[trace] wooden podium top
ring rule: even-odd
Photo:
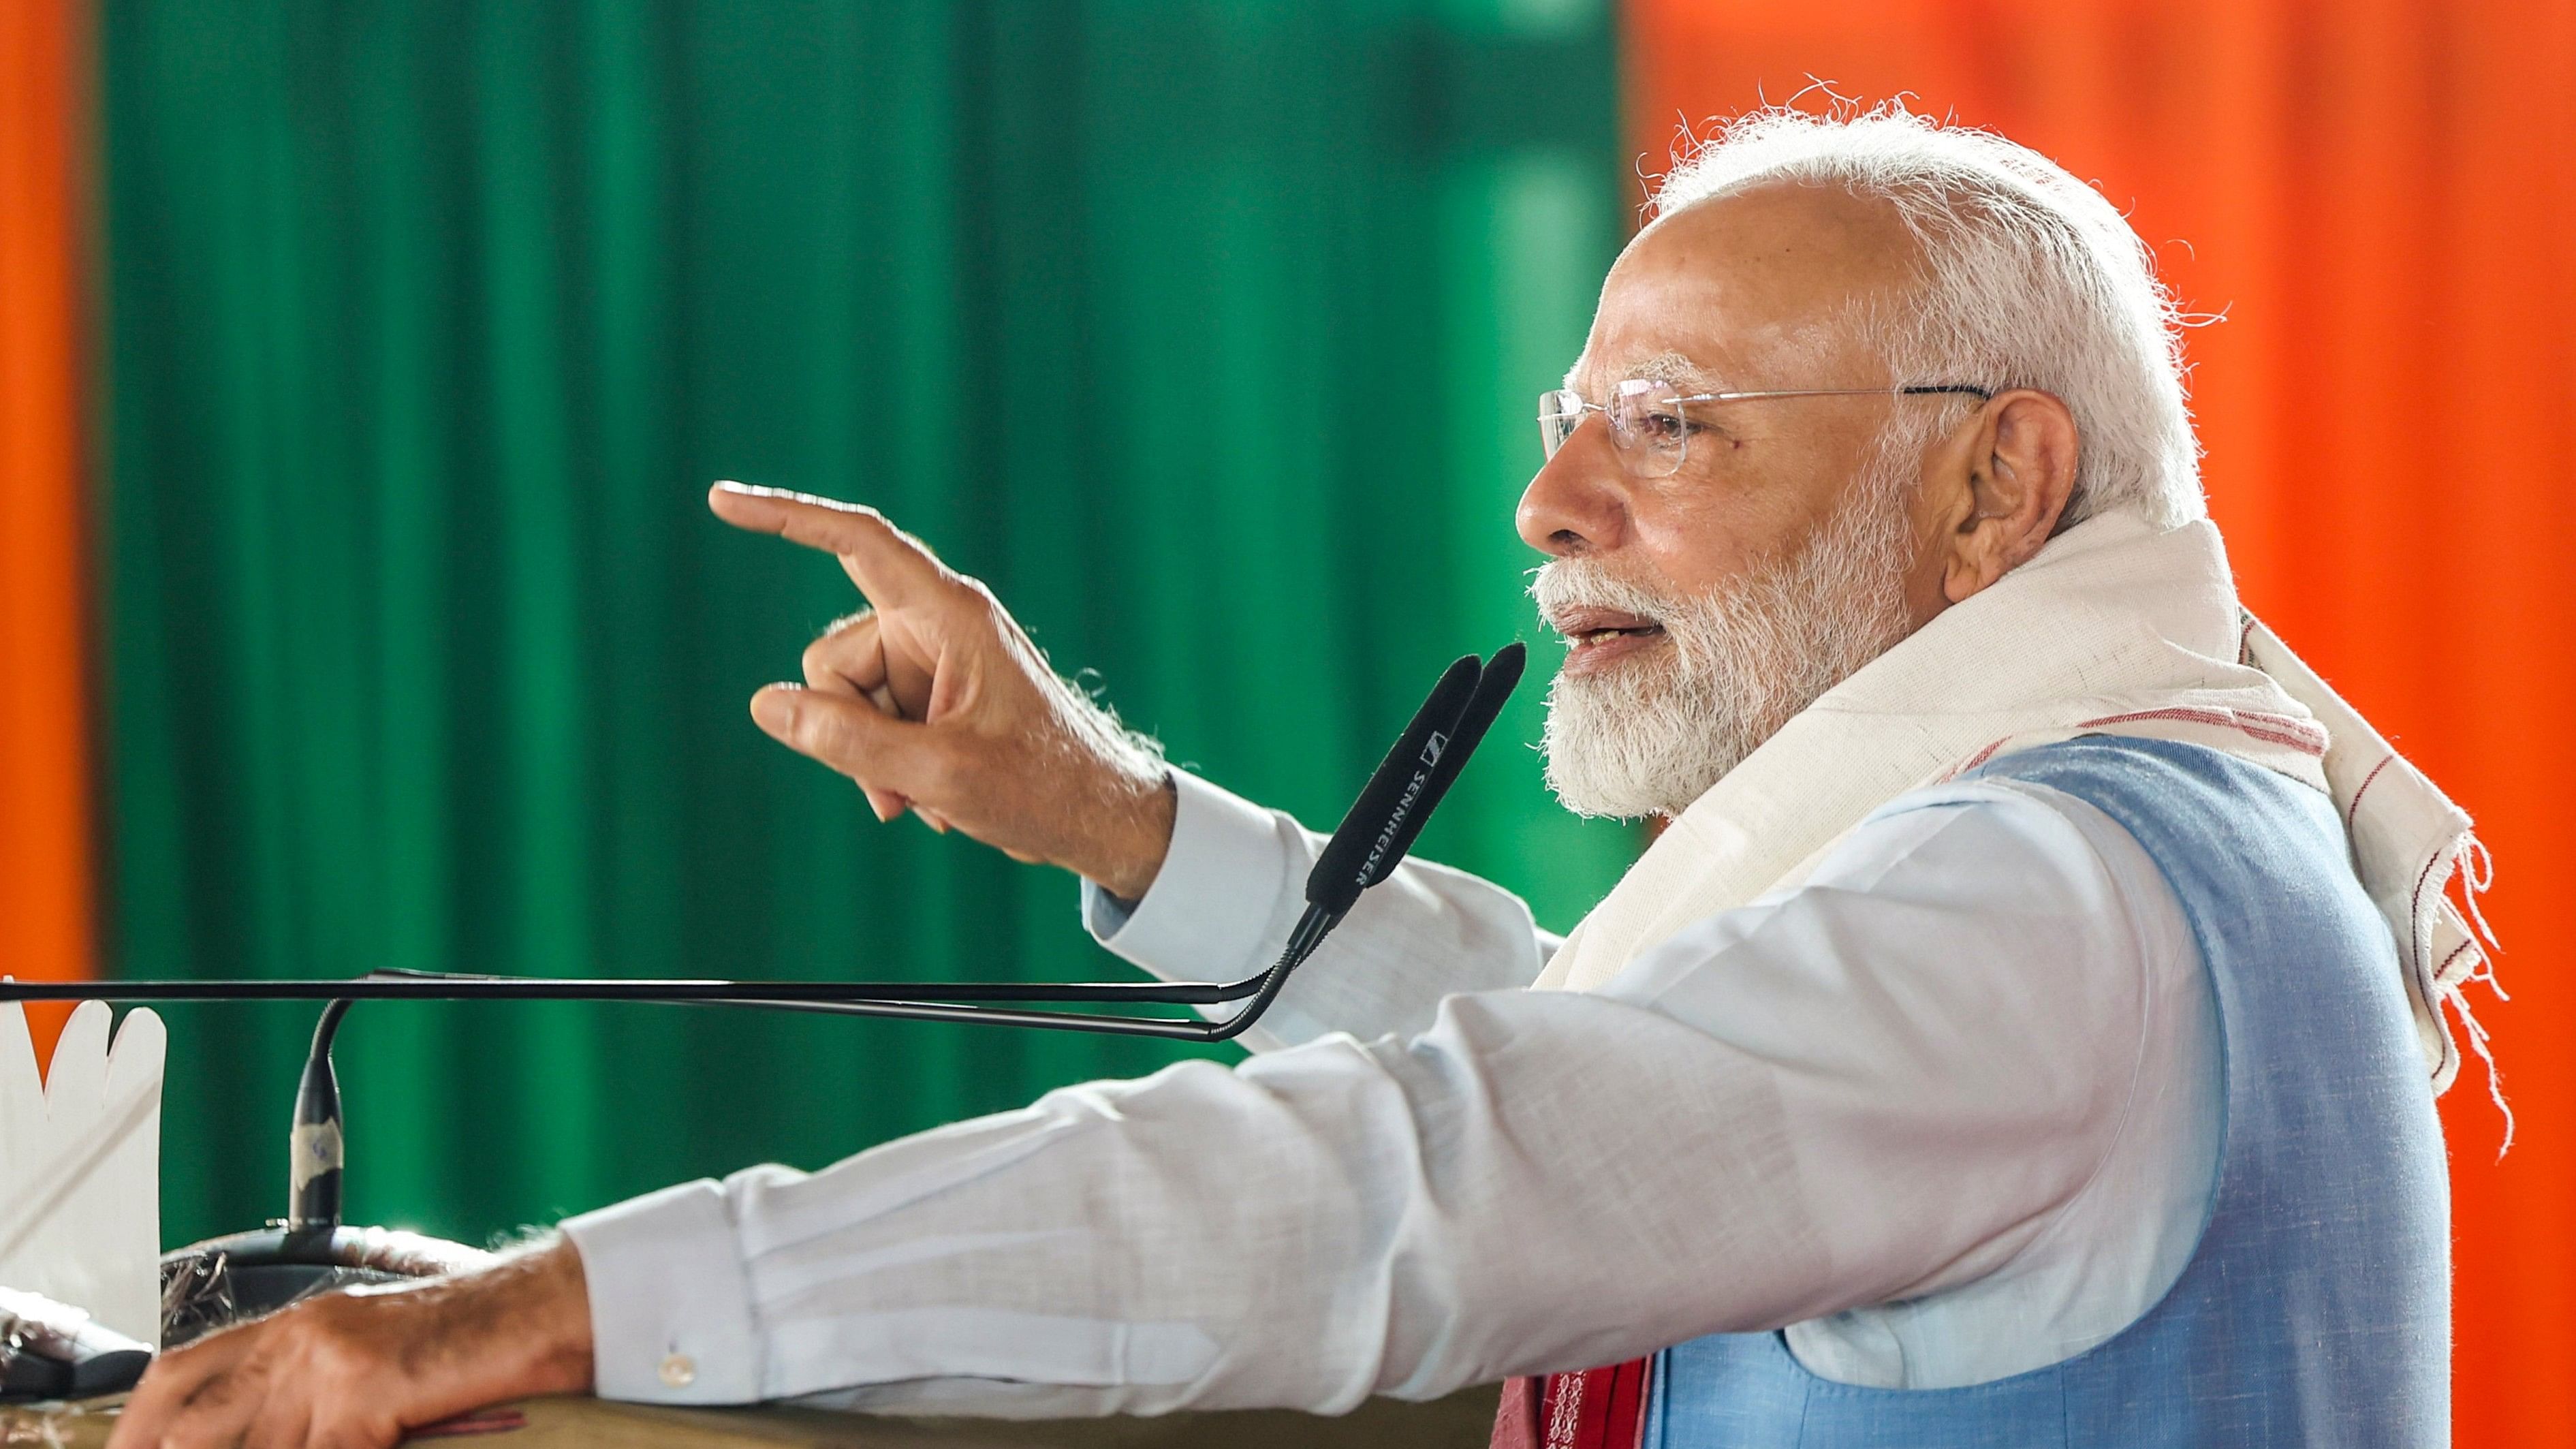
[[[582,1398],[549,1398],[521,1401],[438,1427],[408,1442],[442,1448],[453,1439],[457,1449],[771,1449],[784,1445],[829,1449],[1274,1449],[1486,1449],[1498,1396],[1495,1386],[1483,1386],[1425,1404],[1375,1398],[1345,1417],[1324,1417],[1288,1411],[1188,1412],[1159,1417],[1017,1422],[982,1419],[913,1419],[780,1407],[699,1410],[640,1406]],[[0,1407],[0,1445],[40,1445],[50,1449],[101,1449],[121,1397],[77,1403]]]

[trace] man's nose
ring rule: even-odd
[[[1531,547],[1558,557],[1606,551],[1618,547],[1625,524],[1625,472],[1605,418],[1595,415],[1585,418],[1527,485],[1516,512],[1517,531]]]

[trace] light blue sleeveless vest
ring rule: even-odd
[[[2223,1036],[2224,1135],[2214,1196],[2196,1251],[2167,1295],[2138,1321],[2094,1349],[2047,1367],[1976,1386],[1930,1390],[1872,1389],[1825,1380],[1800,1367],[1777,1333],[1716,1335],[1680,1344],[1657,1357],[1644,1440],[1649,1449],[2022,1449],[2026,1446],[2436,1446],[2449,1444],[2448,1194],[2439,1128],[2387,927],[2357,884],[2333,805],[2316,792],[2202,746],[2091,736],[2006,757],[1976,773],[2043,783],[2095,805],[2133,834],[2176,892],[2214,983]]]

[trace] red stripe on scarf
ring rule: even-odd
[[[1505,1382],[1491,1441],[1492,1449],[1639,1449],[1651,1360],[1642,1358],[1617,1365],[1539,1377],[1517,1377]]]

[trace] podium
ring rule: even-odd
[[[407,1442],[439,1449],[452,1442],[462,1449],[539,1449],[863,1449],[1289,1449],[1486,1449],[1500,1391],[1490,1384],[1421,1404],[1374,1397],[1347,1416],[1328,1417],[1281,1410],[1190,1412],[1163,1416],[1044,1421],[886,1417],[777,1406],[730,1409],[677,1409],[576,1398],[544,1398],[515,1402],[443,1425]],[[39,1444],[54,1449],[102,1449],[120,1397],[85,1402],[0,1407],[0,1444]]]

